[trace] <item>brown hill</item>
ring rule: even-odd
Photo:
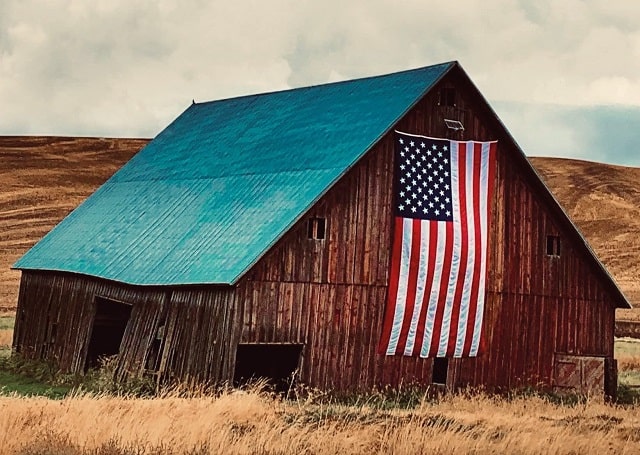
[[[0,137],[0,309],[15,309],[20,272],[8,269],[20,256],[149,141],[145,139],[67,138],[55,137]],[[530,158],[533,164],[582,232],[632,303],[640,304],[640,168],[623,167],[575,160],[548,158]],[[619,317],[640,319],[640,310],[620,312]]]
[[[76,138],[48,137],[20,137],[0,136],[0,310],[16,308],[20,272],[10,270],[10,266],[26,251],[137,152],[149,140],[141,139]]]
[[[588,241],[598,256],[613,276],[634,307],[640,307],[640,168],[626,167],[576,160],[552,158],[529,158],[534,166]],[[640,308],[632,310],[618,310],[618,319],[640,319]]]

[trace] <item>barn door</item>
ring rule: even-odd
[[[99,365],[100,358],[111,356],[119,353],[124,334],[131,315],[132,305],[101,297],[95,297],[95,310],[85,365],[85,370]]]
[[[575,393],[585,395],[598,395],[602,396],[605,392],[605,357],[583,356],[579,356],[563,354],[556,354],[554,364],[554,390],[557,392]]]

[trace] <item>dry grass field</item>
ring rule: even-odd
[[[640,407],[616,407],[596,402],[588,402],[575,405],[559,405],[537,397],[505,399],[478,394],[449,396],[436,401],[425,401],[410,410],[365,401],[350,405],[314,400],[283,401],[263,393],[235,391],[212,397],[183,398],[171,396],[150,400],[103,396],[73,396],[58,401],[39,398],[0,397],[0,453],[5,454],[273,454],[397,454],[422,453],[445,454],[605,454],[634,454],[640,452]]]
[[[15,310],[20,272],[10,270],[10,266],[30,247],[99,186],[149,140],[142,139],[68,138],[52,137],[0,137],[0,310]],[[532,162],[558,199],[571,216],[632,303],[640,304],[640,169],[565,159],[531,158]],[[640,310],[619,312],[618,319],[640,319]]]

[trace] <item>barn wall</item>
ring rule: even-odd
[[[99,296],[132,305],[131,315],[122,341],[118,368],[121,377],[127,375],[160,374],[166,377],[192,378],[221,381],[227,380],[231,374],[230,344],[234,349],[238,338],[231,330],[238,327],[233,302],[233,290],[227,287],[169,288],[130,286],[98,279],[65,273],[23,271],[22,275],[13,345],[15,349],[27,358],[53,360],[66,372],[83,372],[95,313],[95,298]]]
[[[518,155],[518,151],[471,87],[465,85],[455,73],[441,81],[441,86],[456,87],[460,98],[455,107],[438,106],[439,87],[432,91],[398,123],[397,129],[418,134],[456,139],[499,140],[490,247],[487,303],[484,324],[486,353],[475,359],[454,360],[451,372],[454,383],[509,387],[521,384],[551,384],[554,353],[613,357],[614,301],[578,245],[574,233],[557,222],[558,217],[542,194],[540,184]],[[381,332],[391,247],[393,134],[389,134],[308,212],[309,217],[327,217],[327,236],[325,240],[309,240],[306,216],[254,267],[240,287],[246,286],[240,297],[244,309],[242,338],[244,342],[306,342],[301,378],[312,385],[342,388],[364,388],[385,383],[393,385],[415,381],[430,383],[432,360],[378,356],[375,349]],[[559,258],[546,255],[547,235],[561,235],[562,253]],[[465,125],[465,132],[453,132],[444,126],[443,118],[459,120]]]

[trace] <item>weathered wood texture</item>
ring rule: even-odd
[[[209,286],[170,288],[133,287],[70,274],[23,271],[14,346],[31,357],[56,359],[64,368],[80,372],[84,364],[97,295],[133,304],[134,308],[122,345],[120,367],[123,374],[141,374],[148,368],[164,376],[222,381],[232,380],[237,343],[299,343],[304,345],[299,380],[312,386],[348,390],[431,382],[432,359],[377,355],[386,298],[391,247],[393,131],[388,132],[245,276],[236,287]],[[601,272],[588,257],[581,240],[563,220],[542,185],[474,87],[468,84],[461,74],[452,71],[396,124],[399,130],[436,137],[499,141],[495,191],[491,222],[486,311],[483,325],[485,353],[477,358],[450,361],[448,384],[452,386],[483,385],[492,388],[507,388],[528,384],[552,387],[555,353],[613,358],[614,297]],[[307,220],[311,217],[326,217],[326,239],[308,239]],[[441,87],[455,87],[458,98],[455,106],[438,105]],[[561,236],[561,256],[547,256],[547,235]],[[445,127],[444,118],[462,121],[466,130],[455,132]]]
[[[96,309],[95,297],[102,297],[132,305],[132,312],[122,341],[118,365],[119,376],[150,373],[178,378],[223,381],[232,376],[231,363],[237,342],[231,331],[232,326],[236,326],[232,288],[210,287],[205,293],[196,288],[189,290],[132,286],[66,273],[23,271],[14,335],[14,348],[28,358],[54,360],[64,371],[83,372]]]

